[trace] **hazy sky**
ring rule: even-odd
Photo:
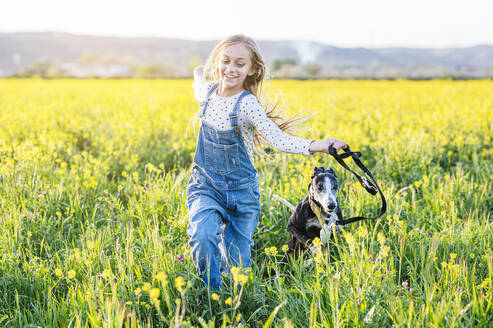
[[[222,39],[231,34],[242,33],[259,40],[312,40],[343,47],[379,47],[386,46],[441,47],[469,46],[480,44],[493,44],[493,0],[331,0],[252,0],[246,1],[224,0],[204,0],[200,1],[170,0],[87,0],[83,1],[65,0],[1,0],[0,5],[0,32],[43,31],[57,31],[81,34],[120,36],[151,36],[201,40]]]

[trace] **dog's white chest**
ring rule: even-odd
[[[332,212],[330,217],[327,223],[330,225],[335,224],[338,219],[338,217],[335,211],[333,212]]]
[[[321,229],[322,229],[322,225],[320,224],[320,220],[319,220],[316,215],[315,217],[309,218],[306,222],[306,229],[314,228]],[[325,217],[323,220],[329,225],[335,224],[338,218],[336,213],[334,212],[333,212],[328,221]]]
[[[317,229],[321,229],[322,227],[318,218],[316,216],[308,219],[307,218],[306,225],[306,229],[317,228]]]

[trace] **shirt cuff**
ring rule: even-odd
[[[312,140],[308,140],[306,149],[307,155],[310,155],[311,156],[315,154],[315,152],[311,152],[309,149],[311,144],[312,143],[316,140],[313,139]]]
[[[198,81],[202,81],[205,82],[205,77],[202,75],[194,71],[194,80]]]

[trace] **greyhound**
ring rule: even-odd
[[[287,230],[291,235],[291,239],[288,245],[289,248],[286,254],[286,258],[288,254],[298,257],[303,251],[310,250],[313,255],[320,251],[312,242],[316,237],[320,238],[321,242],[325,246],[332,235],[333,227],[337,233],[344,227],[336,222],[343,220],[341,209],[337,200],[338,185],[337,178],[334,171],[330,168],[326,170],[324,167],[315,167],[308,188],[308,193],[296,207],[291,204],[277,195],[272,195],[277,199],[281,201],[291,208],[293,212],[288,221]]]

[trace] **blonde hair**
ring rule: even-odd
[[[284,96],[278,95],[275,100],[275,103],[271,103],[269,99],[263,92],[263,87],[265,83],[271,76],[265,61],[260,52],[258,45],[252,38],[242,35],[232,35],[219,43],[212,51],[206,63],[204,71],[205,76],[217,83],[220,79],[220,70],[219,65],[223,50],[232,45],[238,44],[242,44],[249,50],[252,67],[255,73],[246,77],[243,85],[244,89],[254,94],[264,109],[268,117],[283,131],[292,135],[296,135],[295,125],[300,121],[305,120],[309,116],[302,116],[298,114],[288,119],[283,118],[281,114],[284,106]],[[259,151],[262,144],[268,144],[264,137],[256,131],[254,138],[254,143]]]

